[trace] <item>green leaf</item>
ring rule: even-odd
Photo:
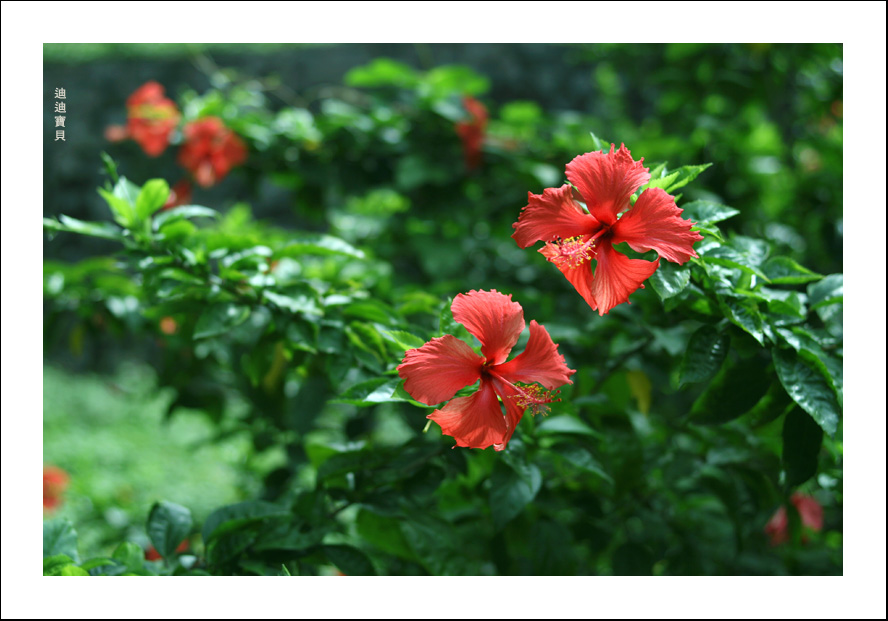
[[[365,553],[354,547],[345,545],[324,545],[323,551],[329,561],[339,569],[344,574],[348,576],[370,576],[377,575],[372,563]]]
[[[67,555],[63,554],[57,554],[59,555],[48,556],[43,559],[43,576],[55,576],[60,575],[63,568],[74,564],[73,559]]]
[[[613,484],[614,482],[611,476],[605,471],[603,467],[592,455],[588,450],[574,445],[560,445],[552,450],[553,452],[566,462],[584,472],[595,474],[609,483]]]
[[[178,504],[163,501],[154,504],[149,514],[146,530],[152,543],[160,555],[165,559],[171,559],[175,554],[175,550],[189,535],[193,523],[190,510]]]
[[[806,413],[797,408],[793,408],[787,415],[785,419],[782,433],[783,443],[783,452],[782,459],[784,468],[786,472],[786,484],[793,487],[802,484],[817,473],[818,457],[822,443],[823,431],[819,425]]]
[[[141,190],[139,186],[131,182],[126,177],[121,176],[118,180],[113,189],[113,195],[125,201],[134,209],[140,192]]]
[[[766,393],[769,387],[771,375],[766,372],[767,365],[762,363],[761,357],[755,356],[747,359],[740,359],[733,363],[724,365],[706,389],[694,403],[691,409],[692,422],[705,425],[722,424],[741,416],[755,406]]]
[[[590,136],[592,140],[593,146],[593,151],[609,151],[612,143],[604,140],[600,138],[593,132],[590,131]]]
[[[739,210],[723,205],[707,201],[699,200],[683,205],[683,210],[682,217],[688,219],[701,226],[707,226],[727,219],[739,214]]]
[[[827,330],[834,336],[841,339],[843,332],[843,274],[830,274],[819,282],[808,286],[809,303],[826,326]]]
[[[77,534],[71,522],[62,518],[57,518],[50,520],[43,521],[43,558],[54,556],[65,555],[71,558],[75,563],[79,561],[79,557],[77,549]]]
[[[343,79],[346,85],[354,87],[374,87],[393,86],[401,88],[408,88],[417,84],[419,80],[414,69],[406,64],[387,58],[378,58],[366,65],[356,67],[348,71]]]
[[[270,290],[264,290],[263,295],[266,299],[282,309],[294,313],[309,317],[317,318],[323,315],[323,311],[320,306],[314,291],[309,286],[291,286],[279,292]]]
[[[366,508],[362,507],[356,519],[356,527],[358,535],[361,539],[384,553],[408,560],[412,560],[416,557],[400,527],[400,520],[393,517],[380,515]]]
[[[690,272],[689,265],[680,266],[670,263],[661,262],[659,267],[648,280],[660,298],[664,301],[679,294],[686,288],[690,281]]]
[[[116,222],[126,228],[130,228],[134,225],[136,220],[134,207],[124,199],[102,188],[98,188],[98,192],[106,202],[110,208]]]
[[[218,218],[220,216],[219,212],[211,208],[198,205],[183,205],[165,211],[156,216],[153,220],[153,227],[155,231],[159,231],[164,225],[185,219],[190,219],[200,217]]]
[[[119,179],[116,162],[106,152],[102,151],[100,154],[106,173],[115,184]]]
[[[577,418],[566,415],[562,415],[544,419],[537,427],[537,433],[542,435],[551,434],[563,434],[584,435],[601,438],[602,435]]]
[[[397,402],[406,401],[403,397],[394,395],[401,379],[381,377],[360,382],[345,390],[333,403],[344,403],[359,406],[369,406],[387,402]]]
[[[220,508],[210,514],[204,523],[202,531],[202,535],[205,545],[224,534],[238,529],[244,526],[270,518],[285,517],[290,514],[282,507],[269,502],[261,501],[245,501]]]
[[[533,464],[528,464],[524,473],[520,474],[502,462],[498,462],[491,477],[490,506],[495,527],[499,530],[523,511],[527,504],[533,500],[541,487],[542,477],[539,468]]]
[[[82,221],[65,215],[60,215],[57,221],[52,219],[46,218],[43,219],[43,226],[45,230],[70,232],[95,237],[119,241],[123,240],[123,232],[120,228],[108,223],[98,223]]]
[[[770,258],[761,268],[773,284],[803,284],[822,279],[824,277],[800,265],[791,258],[783,256]]]
[[[756,264],[755,259],[729,246],[719,246],[709,250],[705,255],[701,256],[701,260],[708,263],[734,268],[757,276],[769,283],[769,279],[765,274]]]
[[[364,253],[344,240],[330,235],[313,233],[300,233],[290,234],[290,243],[278,252],[276,257],[298,257],[302,255],[341,255],[359,259],[364,259]]]
[[[131,542],[123,542],[117,546],[112,554],[112,558],[122,564],[126,567],[127,572],[136,572],[140,571],[144,568],[145,552],[139,545]]]
[[[787,350],[774,348],[772,352],[775,366],[781,382],[787,392],[798,405],[811,416],[829,436],[833,437],[836,431],[841,411],[835,394],[827,381],[820,372],[813,369],[800,357]]]
[[[713,164],[708,163],[700,165],[691,165],[683,166],[673,171],[669,172],[666,176],[651,180],[644,188],[661,188],[667,192],[671,192],[685,186],[696,178],[701,173]]]
[[[400,330],[380,330],[379,333],[383,338],[396,345],[401,349],[405,351],[422,347],[425,343],[424,340],[408,332]]]
[[[150,217],[164,205],[168,198],[170,193],[170,189],[168,183],[162,179],[151,179],[146,182],[139,193],[136,202],[135,212],[139,220],[146,220]]]
[[[752,300],[746,299],[738,299],[722,296],[718,296],[719,306],[726,317],[733,323],[755,338],[763,347],[765,343],[764,330],[764,321],[756,303]]]
[[[713,378],[721,368],[730,348],[730,336],[720,332],[711,326],[702,326],[691,337],[683,358],[680,371],[680,384],[706,382]]]
[[[229,302],[213,304],[206,308],[196,322],[193,339],[199,339],[206,338],[220,335],[243,323],[250,315],[250,307]]]

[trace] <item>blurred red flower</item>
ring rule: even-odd
[[[466,166],[468,170],[475,170],[480,166],[482,158],[481,147],[483,143],[488,119],[488,113],[486,107],[479,101],[467,95],[463,100],[463,104],[470,117],[470,120],[456,123],[456,131],[462,141]]]
[[[458,446],[483,449],[492,445],[497,450],[503,450],[528,407],[534,414],[548,411],[546,404],[555,400],[552,391],[565,383],[572,383],[568,376],[576,372],[567,367],[546,329],[535,321],[530,322],[530,336],[525,351],[506,363],[506,359],[525,327],[522,307],[507,295],[491,290],[457,295],[451,306],[453,317],[481,342],[483,356],[477,355],[468,344],[451,335],[435,338],[421,347],[407,351],[398,371],[400,377],[405,380],[404,389],[417,400],[430,406],[451,399],[449,403],[427,416],[440,425],[444,434],[452,436]],[[479,380],[481,384],[478,391],[469,396],[452,399],[458,390]]]
[[[140,87],[128,98],[126,103],[128,118],[126,130],[129,136],[135,140],[149,156],[155,157],[161,154],[169,144],[170,136],[179,123],[180,115],[175,103],[164,96],[164,87],[154,81],[149,81]],[[109,139],[118,138],[122,135],[119,129],[110,130],[106,129],[106,135]]]
[[[149,545],[148,549],[145,552],[145,559],[150,561],[154,561],[159,560],[163,558],[154,546]],[[187,539],[185,539],[176,548],[175,552],[180,554],[188,551],[189,543]]]
[[[243,141],[217,117],[206,117],[187,124],[184,129],[184,142],[179,153],[178,160],[181,165],[192,173],[197,183],[204,187],[212,186],[226,176],[232,168],[243,163],[247,156],[247,148]]]
[[[592,152],[578,156],[566,166],[566,177],[580,192],[576,196],[571,185],[545,189],[542,195],[528,194],[528,205],[523,208],[512,236],[520,247],[526,248],[538,241],[547,242],[539,251],[560,270],[592,309],[603,315],[615,306],[626,301],[659,266],[660,257],[681,264],[697,256],[692,244],[703,239],[699,233],[690,230],[694,223],[679,217],[683,210],[676,206],[673,197],[657,187],[645,190],[630,208],[630,199],[635,191],[650,180],[648,169],[642,166],[643,158],[636,163],[624,145],[616,152],[612,143],[610,153]],[[660,256],[653,262],[630,258],[614,249],[614,244],[625,242],[638,253],[654,249]],[[593,274],[591,262],[594,258],[597,263]],[[587,207],[585,211],[577,199],[582,199]]]
[[[823,510],[820,504],[812,497],[796,492],[789,498],[799,515],[803,529],[810,529],[816,532],[821,531],[823,526]],[[786,506],[781,506],[775,513],[764,528],[765,533],[770,537],[772,547],[788,541],[788,518]],[[807,542],[808,536],[803,533],[802,541]]]
[[[182,179],[172,187],[168,199],[160,210],[167,210],[179,206],[190,204],[192,200],[192,184],[186,179]]]
[[[57,508],[62,502],[61,495],[68,485],[69,479],[69,475],[63,470],[54,466],[44,466],[43,471],[43,506],[44,510],[51,511]]]

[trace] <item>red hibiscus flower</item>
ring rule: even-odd
[[[57,467],[51,466],[44,466],[43,471],[43,506],[44,510],[49,511],[55,510],[62,502],[61,495],[68,485],[69,477],[65,471]]]
[[[178,124],[180,117],[179,112],[174,102],[164,96],[164,88],[158,82],[150,81],[137,89],[126,101],[128,116],[126,132],[140,145],[147,155],[154,157],[159,156],[169,144],[170,136]],[[119,137],[118,134],[110,137]]]
[[[247,156],[247,149],[242,140],[217,117],[206,117],[188,124],[184,127],[184,142],[178,156],[178,162],[193,174],[197,183],[204,187],[212,186],[226,176],[232,168],[244,162]]]
[[[790,499],[800,517],[802,527],[817,532],[821,531],[823,526],[823,509],[813,497],[794,492]],[[786,507],[782,505],[775,513],[764,528],[765,533],[769,536],[772,547],[788,541],[788,519]],[[807,542],[807,535],[803,534],[802,541]]]
[[[493,445],[496,451],[504,449],[525,411],[530,407],[533,414],[548,410],[546,404],[555,400],[551,391],[566,383],[572,383],[568,376],[576,372],[567,367],[546,329],[535,321],[530,322],[530,336],[525,351],[506,363],[507,357],[525,327],[522,307],[508,296],[494,290],[472,292],[457,295],[451,306],[453,317],[481,342],[483,356],[477,355],[469,345],[451,335],[435,338],[421,347],[407,351],[398,373],[405,381],[404,388],[417,400],[430,406],[452,398],[458,390],[480,380],[480,390],[469,396],[456,398],[427,417],[440,425],[444,434],[452,436],[458,446],[483,449]]]
[[[163,558],[154,546],[149,546],[144,555],[145,559],[150,561],[154,561],[159,560]],[[176,553],[183,553],[187,551],[189,547],[189,543],[187,539],[179,544],[175,550]]]
[[[190,204],[192,199],[192,188],[191,184],[186,178],[178,182],[172,187],[168,199],[160,210],[167,210],[179,206]]]
[[[488,119],[487,109],[481,102],[469,96],[463,98],[463,104],[472,119],[456,123],[456,131],[462,141],[467,170],[475,170],[480,166],[482,157],[481,147],[484,141],[484,137]]]
[[[620,303],[627,302],[630,294],[643,286],[643,282],[658,268],[660,257],[681,264],[697,256],[692,244],[703,239],[699,233],[690,230],[694,223],[679,217],[683,210],[677,207],[672,196],[657,188],[646,189],[630,209],[630,196],[650,179],[648,169],[642,167],[643,158],[636,163],[623,144],[616,153],[612,144],[610,153],[594,152],[577,156],[566,167],[567,178],[580,192],[576,196],[571,185],[545,189],[542,195],[528,194],[529,204],[523,208],[512,236],[520,247],[525,248],[540,240],[547,243],[539,251],[560,270],[592,309],[603,315]],[[638,253],[654,249],[660,256],[653,262],[629,258],[614,249],[614,244],[625,242]],[[586,210],[576,201],[578,197],[585,202]],[[597,264],[593,273],[591,262],[594,258]]]

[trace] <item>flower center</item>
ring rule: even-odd
[[[511,385],[518,390],[519,394],[508,397],[515,399],[518,406],[526,409],[530,411],[532,415],[542,414],[544,416],[548,414],[550,410],[548,403],[560,401],[562,399],[554,397],[561,391],[550,391],[537,384],[530,384],[516,383]]]
[[[592,258],[592,255],[596,253],[595,248],[595,237],[584,240],[583,236],[576,236],[547,243],[548,251],[546,254],[550,261],[555,263],[560,267],[576,268]]]

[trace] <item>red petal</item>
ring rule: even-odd
[[[821,505],[812,497],[796,492],[791,497],[791,501],[796,508],[800,516],[802,525],[810,528],[816,531],[822,530],[823,522],[823,510]]]
[[[522,306],[511,300],[511,296],[500,293],[495,290],[487,291],[473,291],[466,294],[458,294],[451,305],[454,320],[466,327],[469,332],[478,338],[482,345],[482,352],[489,363],[498,364],[505,360],[518,339],[525,326]]]
[[[507,429],[502,442],[494,445],[494,450],[499,451],[504,450],[521,420],[526,409],[520,406],[514,397],[520,394],[514,388],[494,378],[494,385],[497,392],[502,399],[506,412],[506,423]]]
[[[483,361],[467,344],[451,335],[433,339],[421,347],[407,351],[403,361],[397,368],[400,377],[405,380],[404,389],[418,401],[430,405],[436,404],[451,398],[460,389],[477,381],[480,377],[480,366]]]
[[[512,225],[515,230],[512,236],[520,247],[525,248],[540,240],[549,242],[559,238],[566,238],[593,233],[600,225],[596,218],[586,213],[572,197],[572,187],[566,184],[559,188],[546,188],[541,196],[528,192],[528,205],[523,208],[518,221]]]
[[[496,392],[489,381],[482,381],[481,390],[469,396],[454,399],[442,408],[432,413],[427,417],[440,425],[443,433],[454,438],[457,446],[483,449],[493,445],[503,444],[507,429],[506,424]]]
[[[629,295],[638,289],[644,287],[642,283],[655,272],[659,264],[659,258],[653,262],[637,259],[631,259],[613,249],[612,244],[607,241],[598,246],[597,263],[591,286],[591,294],[597,304],[600,315],[606,314],[615,306],[624,302],[628,302]]]
[[[577,371],[568,368],[563,355],[559,354],[557,350],[558,346],[553,342],[545,327],[532,320],[530,324],[530,336],[525,351],[510,361],[495,367],[490,370],[512,383],[519,382],[527,384],[538,383],[550,390],[571,382],[569,376]]]
[[[663,190],[658,188],[644,190],[633,207],[613,226],[613,243],[626,242],[636,251],[643,252],[653,249],[663,258],[681,264],[687,262],[690,258],[698,256],[693,248],[693,244],[704,239],[699,233],[690,231],[694,223],[680,217],[683,210],[675,205],[674,198]]]
[[[612,225],[617,219],[617,215],[629,207],[630,196],[650,179],[649,169],[642,167],[643,158],[636,163],[623,144],[615,154],[613,143],[610,153],[593,152],[577,156],[565,167],[568,180],[578,188],[584,199],[590,214],[606,225]]]
[[[558,248],[553,244],[548,244],[538,251],[545,256],[559,269],[593,310],[597,310],[598,306],[591,292],[593,275],[590,262],[584,262],[572,267],[570,263],[557,260],[561,255]]]

